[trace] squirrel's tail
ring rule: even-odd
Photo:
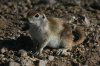
[[[85,32],[83,27],[79,26],[78,27],[77,26],[73,32],[74,38],[73,43],[74,45],[78,45],[82,43],[85,39]]]

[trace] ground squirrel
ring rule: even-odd
[[[65,24],[65,23],[62,19],[58,18],[50,17],[45,17],[47,16],[43,13],[32,13],[30,14],[29,14],[28,18],[30,27],[29,32],[32,37],[33,41],[36,40],[38,41],[39,45],[38,49],[35,54],[41,54],[43,50],[46,46],[53,48],[58,48],[57,54],[59,55],[60,54],[64,54],[64,53],[68,51],[66,50],[71,50],[72,48],[72,46],[82,43],[84,40],[84,32],[83,34],[82,30],[77,30],[76,28],[76,30],[79,35],[79,39],[76,41],[74,41],[71,27],[67,24]],[[78,29],[80,29],[79,27]]]

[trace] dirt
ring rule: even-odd
[[[100,3],[99,5],[100,1],[98,0],[0,0],[0,66],[100,66]],[[35,51],[35,43],[33,43],[31,38],[28,32],[29,27],[27,23],[28,22],[27,18],[27,14],[32,11],[39,11],[43,12],[48,16],[58,17],[61,18],[65,19],[67,23],[70,23],[73,27],[73,25],[77,26],[82,25],[82,27],[84,27],[86,35],[86,37],[84,41],[81,45],[76,46],[71,50],[69,55],[65,56],[59,55],[61,56],[56,55],[55,53],[57,49],[45,48],[42,56],[34,56],[33,54]]]

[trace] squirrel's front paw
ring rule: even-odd
[[[33,53],[34,56],[38,56],[37,55],[41,56],[42,55],[42,51],[35,51],[37,52]]]
[[[32,55],[39,55],[41,53],[37,51],[38,52],[36,52]]]

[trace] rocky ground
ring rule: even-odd
[[[100,3],[99,5],[100,1],[98,0],[0,0],[0,66],[100,66]],[[34,45],[35,45],[32,41],[29,35],[28,30],[29,26],[27,24],[27,14],[31,11],[40,11],[44,12],[47,16],[52,16],[61,18],[66,19],[66,22],[71,24],[72,25],[76,26],[81,25],[85,28],[86,37],[84,41],[81,45],[73,47],[72,52],[71,50],[70,55],[64,56],[60,55],[60,56],[55,55],[56,49],[46,48],[45,49],[43,52],[43,56],[33,56],[32,52],[33,52],[35,48]]]

